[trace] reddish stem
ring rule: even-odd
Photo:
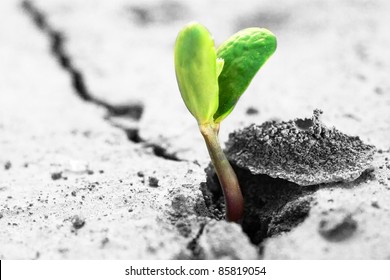
[[[226,209],[226,219],[229,221],[233,221],[238,222],[242,218],[244,210],[244,202],[237,177],[234,171],[220,146],[218,138],[219,125],[215,124],[200,124],[200,130],[203,136],[207,146],[209,154],[213,164],[224,194]]]

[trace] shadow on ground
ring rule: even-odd
[[[255,176],[248,170],[240,168],[232,164],[240,183],[245,202],[245,213],[241,224],[243,230],[248,236],[253,244],[258,245],[261,252],[262,242],[267,238],[272,237],[284,232],[289,232],[303,222],[309,214],[311,207],[317,203],[315,197],[317,191],[324,188],[329,188],[337,186],[342,187],[348,187],[348,183],[344,184],[326,184],[307,186],[301,186],[283,179],[273,178],[267,175],[260,174]],[[206,169],[207,181],[202,187],[202,191],[207,205],[213,218],[218,219],[224,219],[224,200],[221,188],[217,177],[212,167],[209,165]],[[342,236],[345,228],[342,223],[341,227],[334,227],[326,233],[334,236]],[[355,182],[363,181],[372,174],[370,170],[361,175]]]

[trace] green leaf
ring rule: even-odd
[[[190,23],[180,31],[176,40],[174,53],[176,77],[181,95],[184,102],[190,112],[197,120],[199,124],[209,123],[213,121],[213,117],[218,107],[218,79],[217,72],[221,67],[219,62],[217,68],[217,61],[216,52],[213,39],[207,29],[203,26],[197,23]]]
[[[217,51],[217,57],[224,59],[224,64],[223,69],[218,78],[219,90],[219,106],[217,111],[213,117],[215,122],[219,123],[232,111],[238,100],[246,89],[257,72],[273,53],[276,49],[276,38],[272,32],[262,28],[248,28],[238,32],[231,37],[220,46]]]

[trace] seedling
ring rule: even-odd
[[[246,89],[257,72],[274,52],[276,48],[276,37],[268,30],[261,28],[248,28],[240,31],[232,36],[216,50],[213,38],[207,29],[199,23],[190,23],[179,32],[176,42],[174,51],[176,76],[180,92],[186,106],[198,123],[200,131],[205,141],[211,159],[224,193],[226,209],[226,218],[230,221],[239,221],[243,215],[244,203],[237,177],[234,171],[220,146],[218,135],[221,122],[231,113],[240,97]]]

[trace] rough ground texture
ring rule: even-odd
[[[5,0],[0,3],[0,15],[5,23],[0,25],[0,259],[120,259],[251,259],[255,258],[278,259],[381,259],[390,258],[390,152],[390,83],[388,77],[390,69],[389,2],[383,1],[287,1],[283,4],[266,1],[165,1],[151,0],[136,2],[127,0],[119,1],[38,0],[25,2]],[[214,35],[217,45],[241,28],[252,26],[267,27],[278,36],[278,49],[253,82],[233,112],[221,126],[221,141],[225,142],[229,133],[250,124],[307,117],[317,107],[325,112],[323,122],[376,147],[372,171],[349,183],[339,183],[301,187],[293,183],[260,175],[253,176],[236,167],[246,200],[246,212],[242,226],[223,221],[223,200],[210,172],[207,186],[205,172],[209,159],[196,124],[180,98],[174,75],[172,50],[176,34],[182,26],[193,19],[206,25]]]
[[[265,174],[275,178],[281,178],[302,185],[311,185],[343,181],[352,181],[356,179],[365,171],[370,168],[375,150],[374,146],[365,144],[357,137],[351,137],[339,131],[334,127],[330,129],[323,125],[320,120],[321,111],[315,110],[312,118],[300,119],[279,122],[273,121],[258,125],[252,125],[231,134],[226,145],[226,152],[228,159],[238,166],[249,170],[254,174]]]

